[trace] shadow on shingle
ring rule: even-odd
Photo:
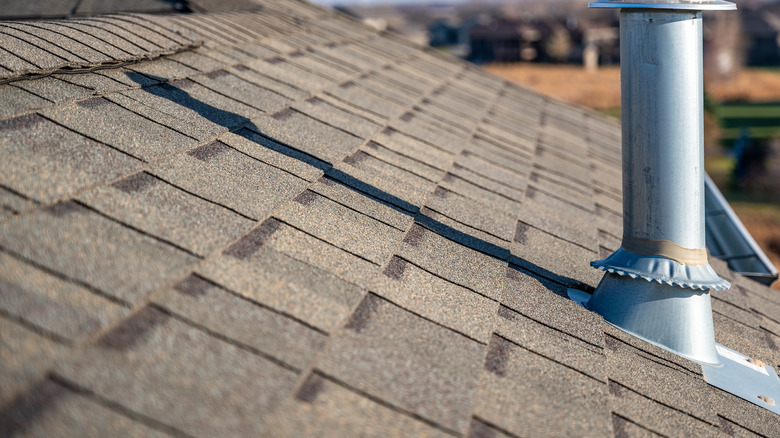
[[[499,260],[509,262],[566,285],[583,285],[580,281],[558,275],[532,263],[513,255],[506,249],[463,232],[423,214],[419,206],[380,189],[334,167],[334,163],[329,163],[321,158],[308,153],[274,138],[265,133],[247,117],[212,106],[193,97],[185,90],[166,83],[166,79],[135,72],[125,72],[128,78],[142,86],[148,82],[149,77],[163,83],[155,86],[141,88],[145,91],[190,109],[211,122],[230,129],[236,134],[260,146],[310,165],[323,172],[329,179],[337,181],[350,189],[372,198],[404,214],[414,218],[416,223],[446,238],[464,246]],[[284,117],[287,110],[283,110],[276,117]]]

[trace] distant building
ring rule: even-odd
[[[544,43],[557,29],[556,23],[540,20],[536,21],[516,20],[497,18],[486,24],[475,26],[469,33],[470,47],[469,60],[476,63],[501,62],[538,61],[548,58]]]
[[[776,65],[780,64],[780,7],[773,5],[751,10],[743,11],[743,26],[745,34],[746,63],[749,65],[758,66]]]

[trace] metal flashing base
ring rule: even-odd
[[[700,363],[705,381],[709,384],[777,414],[780,414],[780,378],[773,367],[755,361],[751,358],[719,344],[715,344],[715,349],[720,365],[708,365]],[[586,292],[578,289],[568,288],[567,293],[571,300],[586,308],[592,296]],[[671,350],[639,336],[644,340],[667,350]],[[626,330],[618,326],[611,324],[624,331]]]
[[[717,367],[702,365],[705,381],[709,384],[780,415],[780,379],[773,367],[756,362],[744,355],[721,345],[716,343],[716,351],[723,366]]]
[[[587,304],[587,308],[599,314],[608,322],[637,337],[688,359],[702,364],[717,365],[718,359],[716,354],[710,296],[708,291],[698,291],[607,273],[603,278]]]

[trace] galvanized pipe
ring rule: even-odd
[[[630,3],[611,0],[591,2],[590,7],[620,7],[623,195],[623,240],[620,248],[604,260],[594,261],[592,265],[607,272],[587,305],[611,323],[634,335],[684,357],[707,364],[719,364],[715,348],[709,289],[727,289],[730,285],[716,274],[708,263],[705,246],[703,128],[702,9],[734,9],[733,3],[716,0],[652,0]]]
[[[623,151],[623,238],[670,241],[684,248],[705,249],[703,155],[702,16],[700,11],[625,9],[620,13],[620,26]]]

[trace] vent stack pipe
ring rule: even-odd
[[[636,336],[686,358],[705,364],[716,365],[720,363],[716,352],[709,289],[721,290],[729,288],[730,284],[718,276],[709,264],[705,246],[703,134],[702,11],[737,9],[733,3],[713,0],[653,0],[634,2],[600,0],[590,3],[591,8],[620,8],[623,199],[623,237],[621,247],[605,259],[592,262],[592,266],[605,271],[605,275],[587,305],[607,321]]]

